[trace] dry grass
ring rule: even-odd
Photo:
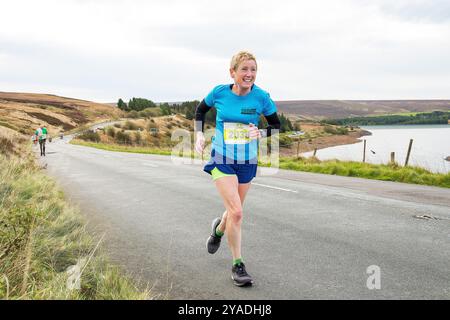
[[[85,229],[86,223],[76,208],[67,204],[62,193],[53,180],[46,176],[35,163],[27,138],[8,128],[0,127],[0,299],[150,299],[154,297],[148,289],[139,290],[122,271],[110,264],[101,250],[101,238],[90,234]],[[72,279],[76,278],[79,273],[80,284],[79,288],[70,286]],[[77,273],[70,271],[78,267],[81,272]]]
[[[14,156],[18,156],[24,153],[24,144],[27,140],[27,137],[21,134],[20,134],[13,130],[5,127],[0,126],[0,153],[8,157]]]
[[[193,131],[193,122],[180,115],[165,116],[155,117],[149,119],[127,119],[120,122],[97,131],[98,136],[100,140],[95,142],[101,142],[104,148],[107,145],[125,145],[128,147],[149,147],[153,149],[170,148],[179,142],[171,140],[172,134],[177,129],[185,130],[192,133]],[[81,134],[77,138],[87,141],[94,141],[94,139],[89,139],[89,135]],[[157,129],[157,133],[152,133],[150,129]]]
[[[45,124],[49,131],[50,136],[59,134],[59,132],[70,130],[89,123],[100,122],[104,120],[120,118],[122,111],[110,105],[44,94],[12,93],[0,92],[0,126],[7,127],[26,135],[32,135],[35,129],[41,124]]]

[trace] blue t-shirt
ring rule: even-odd
[[[250,122],[258,126],[261,113],[265,116],[271,115],[277,111],[275,104],[268,93],[257,86],[253,85],[251,91],[244,96],[237,95],[231,90],[232,85],[218,85],[205,97],[205,103],[211,107],[215,107],[217,112],[216,119],[216,126],[215,135],[213,139],[213,150],[227,158],[241,161],[257,159],[258,144],[256,140],[249,140],[248,135],[245,137],[247,126]]]

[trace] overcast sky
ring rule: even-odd
[[[373,0],[260,1],[249,0],[205,1],[201,0],[179,1],[70,0],[10,1],[1,0],[0,39],[0,91],[48,93],[102,102],[115,102],[119,98],[143,97],[157,102],[168,101],[201,100],[216,84],[231,83],[228,70],[231,56],[243,48],[254,53],[258,62],[257,84],[270,93],[274,100],[345,99],[450,99],[450,0]]]

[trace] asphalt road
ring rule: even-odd
[[[79,206],[89,222],[89,228],[100,235],[105,233],[104,245],[113,262],[123,267],[144,287],[147,283],[160,298],[179,299],[450,299],[450,189],[279,170],[276,175],[258,175],[247,197],[244,209],[243,238],[243,255],[249,272],[255,279],[254,287],[240,288],[234,286],[230,277],[231,257],[225,238],[223,245],[214,256],[207,253],[205,243],[210,231],[210,222],[224,211],[222,202],[209,175],[203,172],[199,164],[175,164],[171,157],[111,152],[67,144],[66,140],[55,139],[47,148],[47,156],[40,161],[47,164],[47,172],[58,180],[68,199]],[[369,289],[367,282],[380,288]]]

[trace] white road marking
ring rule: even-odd
[[[154,164],[143,162],[145,163],[141,163],[141,165],[152,167],[156,168],[160,166]]]
[[[252,182],[253,185],[255,185],[269,188],[274,189],[275,189],[288,192],[297,193],[298,193],[298,191],[287,189],[271,186],[257,183],[256,183]]]

